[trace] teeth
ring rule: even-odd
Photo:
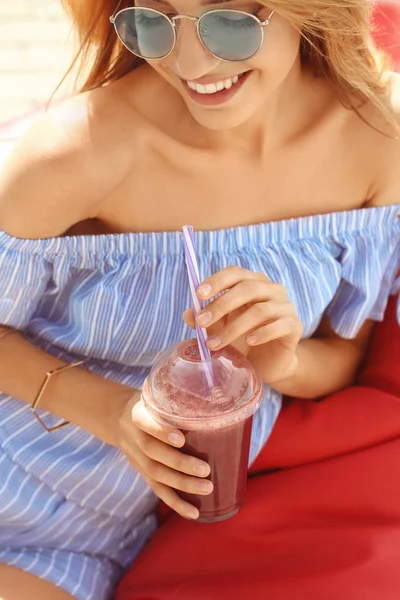
[[[214,84],[206,84],[204,87],[206,91],[207,94],[212,94],[216,92],[217,92],[217,86]]]
[[[213,94],[220,91],[224,89],[230,89],[233,85],[237,83],[239,79],[239,75],[235,75],[234,77],[216,82],[215,83],[203,85],[188,81],[187,82],[188,87],[193,90],[200,94]]]

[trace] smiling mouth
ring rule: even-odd
[[[195,102],[198,104],[206,106],[216,106],[224,104],[236,95],[252,73],[253,71],[251,70],[234,76],[209,83],[202,84],[192,81],[188,81],[182,80],[186,94]]]
[[[224,90],[228,90],[235,86],[245,74],[244,73],[228,78],[222,79],[216,82],[204,84],[201,84],[189,81],[184,81],[188,88],[200,94],[205,95],[210,95],[215,94]]]

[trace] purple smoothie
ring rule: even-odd
[[[246,486],[252,419],[262,400],[262,384],[247,359],[231,346],[213,354],[208,366],[211,370],[214,384],[211,389],[204,374],[204,366],[199,357],[197,340],[190,340],[176,346],[156,364],[145,383],[143,390],[144,401],[149,411],[158,421],[179,428],[185,434],[186,442],[182,451],[208,462],[211,468],[210,478],[214,486],[213,492],[206,496],[178,492],[180,496],[198,508],[200,513],[198,521],[213,522],[229,518],[238,512],[244,501]]]
[[[199,509],[200,514],[199,521],[210,522],[226,519],[235,515],[240,509],[244,502],[247,480],[248,462],[252,421],[253,417],[249,416],[246,420],[231,426],[211,431],[183,431],[186,441],[183,452],[201,459],[210,464],[211,472],[209,478],[213,483],[214,487],[213,492],[206,496],[179,492],[180,496]]]

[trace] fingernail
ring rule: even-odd
[[[206,311],[201,313],[197,316],[197,323],[201,326],[205,326],[209,324],[211,322],[212,318],[212,314],[210,311]]]
[[[207,464],[207,463],[200,462],[196,462],[194,466],[194,472],[198,475],[202,476],[206,476],[208,475],[210,470],[208,465]]]
[[[184,444],[185,440],[184,436],[180,435],[176,433],[171,433],[168,435],[168,439],[173,445],[177,446],[181,446]]]
[[[197,292],[202,296],[206,297],[210,295],[212,289],[210,285],[208,284],[202,284],[197,288]]]
[[[186,510],[185,508],[185,514],[187,518],[194,519],[194,520],[198,519],[199,515],[199,511],[195,508],[194,507],[191,509],[187,508]]]
[[[257,334],[253,333],[251,334],[249,334],[246,339],[247,343],[252,344],[256,343],[258,341],[258,337]]]
[[[213,336],[207,339],[207,345],[213,348],[215,348],[219,346],[221,342],[221,338],[217,336]]]
[[[207,493],[211,493],[213,489],[213,484],[209,481],[205,481],[203,480],[196,483],[196,487],[199,492]]]

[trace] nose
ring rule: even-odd
[[[213,56],[203,45],[200,40],[197,33],[197,25],[195,19],[183,18],[175,21],[177,32],[177,41],[173,53],[169,56],[174,62],[174,70],[179,77],[186,80],[195,80],[211,72],[221,62]]]

